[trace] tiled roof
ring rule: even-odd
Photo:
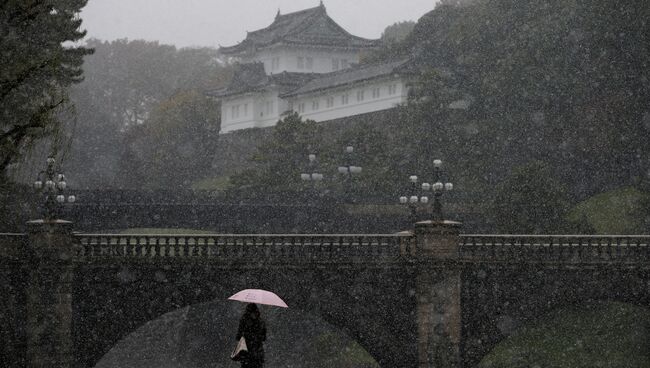
[[[403,60],[355,66],[354,67],[331,73],[321,74],[311,80],[299,88],[285,93],[280,97],[286,97],[309,93],[336,87],[360,82],[388,75],[405,72],[410,61],[410,59]]]
[[[270,86],[277,86],[281,93],[298,88],[313,79],[315,75],[311,73],[300,73],[284,72],[270,75],[266,75],[263,63],[259,62],[253,63],[239,64],[234,74],[232,79],[227,87],[209,92],[208,94],[217,97],[222,97],[264,90]]]
[[[283,15],[278,14],[272,24],[266,28],[248,33],[246,39],[237,45],[219,48],[222,54],[236,54],[276,44],[293,44],[313,46],[324,46],[358,48],[372,48],[379,45],[379,40],[371,40],[351,35],[330,18],[327,14],[325,8],[322,4],[319,6]]]

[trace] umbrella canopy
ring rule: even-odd
[[[258,289],[246,289],[239,292],[228,298],[229,300],[242,301],[240,302],[251,303],[269,305],[281,307],[288,308],[287,304],[279,297],[274,293],[269,291]]]

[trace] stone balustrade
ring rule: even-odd
[[[91,261],[115,259],[140,260],[171,258],[182,260],[203,259],[215,261],[243,261],[247,259],[258,259],[274,263],[394,263],[413,262],[416,254],[416,238],[410,233],[394,234],[220,234],[198,235],[118,234],[74,234],[73,239],[76,260]],[[465,263],[517,263],[622,264],[650,266],[650,236],[644,235],[502,235],[464,234],[459,237],[458,259]],[[0,237],[0,258],[7,260],[19,260],[24,257],[28,238],[26,234],[14,233],[2,233]]]
[[[459,236],[459,256],[462,261],[474,263],[552,263],[575,264],[626,264],[650,267],[650,236],[644,235],[480,235],[468,234]]]
[[[413,255],[415,248],[413,237],[409,234],[382,235],[372,234],[295,235],[291,234],[221,235],[166,235],[144,234],[127,235],[117,234],[76,234],[75,239],[76,259],[80,261],[96,261],[121,259],[125,261],[138,261],[172,259],[180,261],[203,260],[214,262],[242,262],[255,260],[266,263],[279,263],[287,265],[309,263],[364,263],[393,264],[408,261]]]

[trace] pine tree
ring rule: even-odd
[[[84,56],[93,52],[89,49],[74,44],[86,35],[80,28],[82,22],[78,15],[87,0],[5,0],[0,5],[0,89],[0,176],[5,178],[7,167],[23,155],[26,148],[37,139],[51,134],[58,129],[57,111],[68,105],[66,90],[67,87],[82,80],[82,65]]]

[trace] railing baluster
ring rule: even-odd
[[[558,263],[613,263],[640,264],[650,258],[649,236],[605,236],[573,235],[461,235],[459,241],[459,257],[466,262],[530,262],[545,263],[549,262]]]
[[[89,260],[104,258],[119,258],[124,260],[144,258],[186,258],[193,261],[228,262],[235,260],[265,260],[271,263],[358,263],[411,262],[415,254],[416,240],[412,234],[386,235],[359,234],[325,235],[160,235],[78,234],[75,241],[76,257]],[[613,263],[640,264],[650,259],[650,236],[593,236],[571,235],[477,235],[460,235],[458,255],[463,262],[475,262],[594,263]]]

